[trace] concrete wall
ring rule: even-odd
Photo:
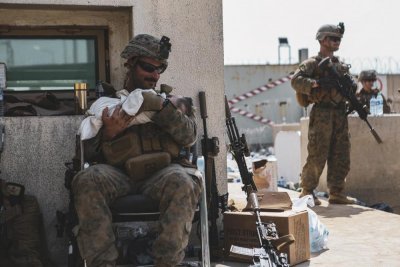
[[[166,83],[176,87],[176,93],[194,97],[196,105],[198,106],[198,91],[206,91],[208,114],[208,133],[209,137],[216,136],[221,140],[225,140],[225,118],[220,114],[225,114],[224,105],[224,83],[222,13],[222,0],[193,1],[179,0],[154,1],[134,1],[133,14],[133,30],[135,34],[147,32],[158,36],[165,35],[171,37],[172,51],[170,55],[168,69],[162,77],[159,83]],[[221,193],[227,193],[226,174],[226,153],[225,146],[221,145],[221,151],[217,161],[217,177],[219,177],[218,185]],[[199,115],[199,135],[203,134]]]
[[[396,113],[400,113],[400,74],[392,74],[390,75],[386,75],[387,93],[387,100],[388,98],[392,99],[391,108],[391,112]]]
[[[141,33],[147,33],[158,36],[166,35],[171,38],[172,50],[169,61],[169,69],[161,76],[160,83],[166,83],[176,87],[175,93],[194,97],[195,103],[198,107],[198,91],[206,91],[208,111],[208,133],[210,137],[216,136],[225,141],[224,117],[217,114],[224,114],[224,87],[222,13],[222,0],[193,1],[183,0],[109,1],[47,1],[43,0],[23,1],[12,1],[0,2],[0,25],[26,26],[87,25],[100,25],[109,27],[110,47],[111,81],[117,88],[121,87],[124,74],[123,63],[118,55],[131,36]],[[44,215],[44,222],[49,246],[55,259],[65,262],[66,245],[55,239],[55,210],[66,208],[67,193],[63,186],[64,162],[71,159],[73,152],[74,137],[81,117],[72,116],[70,117],[24,117],[4,118],[6,129],[6,141],[1,164],[3,178],[25,184],[29,193],[37,196]],[[218,188],[221,194],[227,193],[226,170],[226,153],[225,146],[221,145],[221,151],[216,162]],[[198,117],[199,135],[202,136],[201,121]]]
[[[74,153],[74,138],[82,118],[81,116],[59,116],[55,117],[6,117],[0,119],[0,123],[5,126],[5,132],[4,149],[1,156],[1,178],[6,180],[23,184],[26,189],[26,194],[33,195],[38,199],[43,216],[44,228],[46,232],[47,244],[55,260],[65,261],[66,251],[66,239],[56,239],[56,210],[61,210],[66,211],[68,200],[68,192],[64,186],[64,174],[65,170],[64,163],[71,160]]]
[[[388,204],[394,209],[396,213],[400,214],[399,194],[400,188],[400,182],[399,178],[400,172],[400,166],[399,162],[400,154],[400,139],[397,133],[400,126],[400,114],[386,114],[382,117],[372,117],[368,118],[369,122],[383,140],[383,144],[378,144],[373,137],[366,123],[355,116],[349,116],[349,129],[351,137],[351,168],[346,180],[346,192],[350,195],[356,197],[370,205],[377,203],[384,202]],[[304,166],[307,157],[308,131],[308,118],[302,118],[301,123],[301,155],[302,166]],[[326,180],[326,168],[320,179],[319,191],[327,191]]]
[[[289,81],[257,95],[237,103],[233,106],[252,113],[257,114],[256,106],[260,106],[261,116],[277,124],[298,122],[302,114],[302,110],[296,102],[294,90],[292,88]],[[297,65],[227,65],[225,68],[225,90],[228,100],[243,94],[286,76],[297,68]],[[272,127],[259,122],[237,114],[232,114],[236,119],[238,127],[245,134],[249,144],[271,144],[274,142],[273,138]],[[280,107],[279,102],[287,102],[285,114]]]

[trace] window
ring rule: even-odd
[[[0,41],[0,61],[6,63],[7,69],[7,90],[12,91],[51,90],[60,90],[71,89],[74,82],[86,82],[92,85],[95,84],[96,77],[95,54],[95,40],[91,39],[74,39],[70,38],[60,39],[26,38],[2,38]]]
[[[97,80],[109,81],[109,77],[108,62],[106,62],[107,41],[107,30],[103,28],[62,27],[32,28],[25,28],[17,27],[13,28],[0,26],[0,62],[4,62],[7,67],[7,86],[6,91],[11,92],[60,91],[69,90],[73,90],[73,84],[77,82],[83,82],[88,83],[88,88],[93,89]]]

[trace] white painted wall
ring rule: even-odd
[[[400,185],[399,174],[400,176],[400,166],[399,162],[400,154],[400,137],[398,133],[400,126],[400,114],[385,114],[381,117],[369,117],[368,119],[373,128],[375,129],[383,141],[383,144],[378,144],[375,140],[365,122],[358,118],[358,116],[348,116],[351,145],[351,162],[350,171],[346,179],[346,186],[345,191],[350,195],[356,197],[370,205],[381,202],[388,203],[399,215],[400,211],[399,197]],[[301,123],[301,158],[302,166],[304,166],[307,156],[308,132],[308,118],[302,118]],[[320,178],[319,191],[327,191],[326,180],[326,167]]]
[[[301,131],[281,131],[277,133],[274,144],[275,154],[277,161],[278,176],[279,180],[282,177],[288,182],[298,183],[301,172]]]

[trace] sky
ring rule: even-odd
[[[396,0],[338,0],[332,1],[317,0],[223,0],[224,55],[225,65],[244,64],[278,64],[278,37],[286,37],[290,46],[291,54],[290,63],[298,63],[298,49],[308,48],[308,55],[312,56],[317,54],[319,50],[319,44],[315,37],[318,28],[325,24],[332,24],[337,25],[340,21],[345,23],[345,32],[341,44],[340,50],[335,53],[352,66],[351,70],[355,73],[363,69],[377,69],[379,73],[400,73],[400,1]],[[281,63],[289,63],[289,47],[281,47]]]

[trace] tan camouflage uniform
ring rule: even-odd
[[[292,86],[296,91],[308,95],[311,102],[315,103],[310,114],[308,140],[308,156],[301,175],[301,187],[311,193],[318,185],[320,176],[327,161],[328,168],[327,175],[327,182],[330,192],[335,192],[339,193],[344,189],[345,183],[345,178],[349,171],[350,167],[350,145],[348,125],[345,106],[345,100],[335,88],[327,88],[311,89],[312,82],[325,76],[326,74],[319,71],[317,67],[322,58],[320,54],[316,57],[313,57],[301,63],[299,67],[296,71],[291,82]],[[335,57],[331,59],[339,73],[343,73],[348,72],[348,67]]]
[[[197,170],[190,168],[185,168],[178,164],[172,164],[156,173],[141,183],[134,183],[122,170],[106,164],[100,164],[92,166],[77,174],[73,181],[73,191],[75,198],[75,204],[79,220],[78,243],[82,256],[87,262],[88,266],[112,266],[119,255],[114,244],[115,239],[111,224],[112,220],[109,206],[116,198],[127,194],[131,192],[142,193],[160,202],[161,217],[160,222],[160,232],[153,246],[153,255],[156,261],[156,266],[174,266],[181,262],[184,257],[184,249],[187,245],[195,209],[199,199],[201,188]],[[176,143],[185,146],[192,144],[196,139],[196,126],[194,118],[186,116],[176,109],[170,102],[152,118],[155,124],[170,135]],[[91,140],[92,148],[88,153],[99,152],[100,137],[98,136],[93,140]],[[97,155],[85,155],[92,158]]]
[[[362,105],[366,105],[368,108],[369,110],[370,106],[370,101],[373,95],[375,98],[379,92],[379,90],[378,89],[374,89],[369,92],[367,92],[363,87],[357,95],[358,100],[360,101]],[[383,99],[383,113],[390,113],[390,108],[383,94],[381,94]]]

